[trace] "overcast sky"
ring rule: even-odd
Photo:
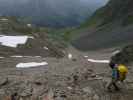
[[[99,4],[103,3],[103,4],[107,2],[109,0],[70,0],[73,1],[79,1],[83,3],[101,3]],[[25,3],[29,1],[30,0],[0,0],[2,2],[18,2]],[[43,0],[46,1],[50,1],[57,2],[61,0],[58,0]],[[63,1],[68,1],[66,0],[62,0]],[[35,0],[38,1],[40,0]]]
[[[36,18],[34,18],[35,20],[39,20],[46,19],[44,20],[48,21],[49,16],[62,16],[68,19],[70,18],[74,18],[74,20],[80,20],[85,18],[89,16],[97,9],[103,6],[107,3],[108,0],[0,0],[0,15],[19,16],[31,16]],[[37,17],[35,16],[39,16],[39,18]],[[42,19],[41,18],[42,16]]]

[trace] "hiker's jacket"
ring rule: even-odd
[[[120,68],[123,67],[123,66],[119,65],[118,67],[114,67],[112,70],[112,78],[115,79],[122,81],[126,79],[127,71],[127,69],[124,65],[125,69],[125,71],[121,71]]]

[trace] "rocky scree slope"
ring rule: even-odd
[[[79,49],[84,50],[92,50],[97,49],[108,48],[116,46],[120,46],[127,45],[127,44],[132,42],[133,41],[132,37],[133,37],[132,31],[133,33],[133,15],[132,11],[133,7],[133,1],[131,0],[110,0],[107,4],[107,5],[97,10],[91,18],[82,25],[81,24],[81,28],[86,29],[88,30],[84,31],[81,31],[80,34],[83,34],[80,37],[72,41],[72,44]]]

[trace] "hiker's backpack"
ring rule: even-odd
[[[125,65],[119,64],[121,65],[118,65],[119,78],[120,81],[122,81],[126,79],[126,74],[127,76],[128,71],[127,67]]]

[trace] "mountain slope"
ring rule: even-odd
[[[0,55],[3,56],[9,56],[18,55],[39,56],[45,56],[45,57],[49,56],[56,57],[60,57],[64,56],[63,50],[65,49],[65,46],[56,39],[56,40],[51,36],[43,30],[38,27],[33,26],[28,24],[25,24],[20,21],[15,17],[0,17]],[[9,46],[10,42],[15,42],[19,40],[17,39],[15,39],[9,37],[15,36],[14,38],[17,36],[25,36],[32,37],[27,39],[26,43],[22,44],[20,44],[16,47]],[[24,41],[22,40],[20,39],[20,41]],[[7,38],[4,38],[5,37]]]
[[[110,0],[107,5],[102,8],[101,8],[95,12],[95,13],[87,22],[80,26],[83,28],[90,28],[88,29],[92,31],[82,32],[79,33],[85,35],[81,35],[77,40],[76,38],[73,42],[72,41],[73,45],[82,50],[99,49],[106,48],[114,46],[122,46],[130,43],[133,41],[132,37],[133,37],[132,31],[133,33],[133,24],[132,26],[133,20],[133,15],[132,11],[133,7],[133,1],[131,0],[125,0],[127,1],[121,0]]]

